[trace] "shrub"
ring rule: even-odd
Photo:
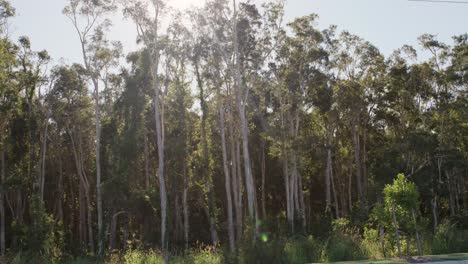
[[[434,236],[432,244],[432,254],[442,254],[463,252],[468,250],[468,238],[464,235],[463,231],[458,229],[456,225],[448,221],[444,221],[443,223],[439,225],[435,235]]]
[[[193,263],[196,264],[221,264],[222,262],[222,257],[218,252],[217,254],[216,248],[212,247],[206,247],[206,248],[199,250],[196,252],[192,253],[193,255]]]
[[[361,247],[362,249],[368,257],[370,259],[376,260],[385,258],[385,254],[384,254],[381,241],[379,235],[379,231],[380,230],[366,227],[364,229],[364,237],[361,243]]]
[[[284,254],[283,258],[285,263],[295,263],[318,262],[320,259],[321,245],[311,236],[307,237],[302,236],[286,241],[284,248]]]
[[[281,263],[282,256],[284,247],[284,242],[278,239],[262,242],[258,242],[254,244],[250,242],[245,242],[243,246],[240,253],[240,258],[238,262],[248,264],[252,263],[253,264],[263,264],[261,263],[270,264]]]
[[[367,257],[365,253],[361,248],[361,239],[359,234],[357,230],[349,226],[349,220],[345,219],[338,219],[333,221],[332,225],[333,229],[331,236],[328,240],[326,244],[322,253],[322,261],[334,262],[337,261],[348,261],[355,260],[366,259]]]
[[[123,263],[128,264],[163,264],[164,262],[164,258],[158,253],[152,250],[147,251],[135,250],[130,250],[132,251],[127,251],[123,257]]]

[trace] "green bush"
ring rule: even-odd
[[[245,242],[242,246],[238,262],[248,264],[263,264],[261,263],[270,264],[281,263],[282,255],[283,254],[284,242],[278,239],[262,242],[258,242],[254,244],[250,242]]]
[[[378,259],[382,259],[386,257],[382,247],[382,242],[380,239],[379,235],[379,231],[380,230],[366,227],[365,226],[364,231],[363,239],[361,243],[361,247],[362,249],[368,257],[370,259],[376,260]]]
[[[193,262],[195,264],[221,264],[222,262],[222,257],[216,250],[216,248],[212,247],[208,247],[203,249],[202,249],[192,253],[193,257],[192,256]]]
[[[439,254],[456,253],[468,251],[468,237],[466,237],[463,231],[458,229],[456,225],[447,221],[446,221],[439,225],[433,239],[432,246],[432,254]]]
[[[322,260],[330,262],[343,261],[348,261],[366,259],[365,253],[363,251],[360,246],[359,240],[355,238],[348,235],[336,235],[329,240],[325,249],[325,252],[322,256]]]
[[[152,250],[147,251],[135,250],[130,250],[132,251],[127,251],[123,257],[123,263],[128,264],[163,264],[164,260],[163,256],[156,252]]]
[[[321,255],[322,261],[328,262],[358,260],[362,259],[366,259],[367,257],[364,251],[361,247],[361,238],[357,230],[349,226],[349,220],[345,219],[338,219],[333,221],[332,226],[333,228],[331,236],[328,240]]]
[[[284,256],[283,254],[284,263],[297,263],[316,262],[320,261],[320,257],[322,246],[311,236],[305,237],[301,236],[290,240],[286,241],[284,248]]]

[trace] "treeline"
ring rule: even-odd
[[[248,252],[266,260],[260,253],[265,244],[295,236],[313,236],[319,241],[328,241],[324,248],[345,241],[364,243],[384,257],[435,252],[435,243],[445,252],[468,249],[456,230],[467,229],[468,169],[468,106],[467,102],[468,34],[455,36],[451,44],[441,43],[433,34],[419,36],[420,47],[428,56],[418,60],[416,48],[405,45],[386,58],[375,46],[360,37],[333,27],[318,29],[316,15],[300,17],[287,24],[283,23],[284,1],[270,2],[261,6],[218,0],[207,1],[205,6],[181,13],[170,9],[163,1],[125,1],[117,6],[113,0],[70,0],[62,13],[80,39],[75,48],[83,55],[82,64],[53,65],[46,51],[33,51],[28,37],[12,40],[8,34],[8,19],[14,15],[14,8],[4,0],[0,4],[0,157],[1,163],[0,214],[0,246],[2,254],[29,251],[48,258],[87,254],[101,256],[120,250],[159,248],[168,262],[170,255],[203,245],[219,245],[228,253]],[[127,63],[122,65],[122,45],[107,39],[109,16],[123,10],[123,15],[135,23],[142,49],[125,55]],[[457,249],[447,246],[457,240]]]

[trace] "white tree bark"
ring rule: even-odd
[[[219,108],[220,118],[220,125],[222,150],[223,162],[223,166],[225,177],[225,184],[227,203],[227,213],[228,229],[229,245],[232,253],[235,249],[235,238],[233,220],[232,198],[231,191],[231,182],[228,165],[227,152],[226,146],[225,129],[225,125],[224,108],[221,101]]]
[[[231,107],[229,107],[229,113],[230,123],[229,121],[228,126],[230,137],[230,142],[231,164],[231,169],[232,183],[234,202],[235,214],[236,222],[235,226],[236,232],[236,240],[238,244],[241,241],[242,233],[242,184],[241,177],[242,179],[240,168],[238,169],[240,162],[240,152],[237,144],[236,143],[233,126],[233,118],[234,118]]]
[[[167,240],[166,236],[167,218],[167,196],[165,179],[164,172],[164,143],[163,139],[161,119],[160,108],[160,101],[159,94],[160,94],[158,78],[158,58],[153,64],[153,87],[155,91],[154,103],[155,111],[155,122],[157,138],[158,160],[158,175],[160,191],[161,218],[161,246],[166,253],[167,257]]]
[[[88,179],[86,174],[84,170],[83,159],[83,153],[82,148],[81,137],[82,136],[78,135],[78,142],[76,142],[71,130],[69,130],[72,146],[73,153],[78,176],[84,193],[84,199],[87,202],[83,202],[83,199],[80,199],[80,207],[86,203],[87,213],[88,235],[88,245],[92,253],[95,253],[94,244],[92,224],[92,210],[90,192],[90,187]],[[84,224],[84,211],[80,211],[80,224]],[[82,238],[84,241],[84,230],[84,226],[81,227],[82,234]]]
[[[246,100],[245,95],[247,95],[249,91],[244,91],[241,78],[239,44],[237,34],[237,7],[236,0],[233,0],[233,24],[234,46],[235,67],[234,68],[234,86],[236,90],[236,99],[240,122],[242,146],[246,184],[248,209],[250,219],[255,225],[257,228],[257,222],[255,210],[256,197],[255,192],[255,185],[252,173],[250,154],[249,150],[248,125],[245,111],[246,105]],[[255,227],[254,239],[258,231]]]

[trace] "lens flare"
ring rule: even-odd
[[[262,233],[261,236],[261,241],[266,243],[267,241],[268,243],[268,235],[266,233]]]

